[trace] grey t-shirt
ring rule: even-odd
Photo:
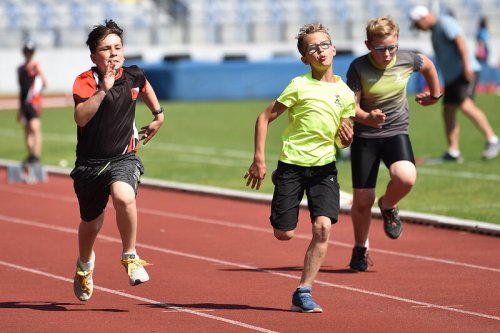
[[[398,51],[393,60],[386,68],[379,68],[372,59],[370,53],[354,59],[347,72],[347,85],[356,93],[361,91],[360,106],[365,112],[369,112],[374,109],[381,109],[386,115],[386,119],[381,128],[373,128],[356,122],[354,128],[354,135],[366,138],[383,138],[401,134],[409,134],[409,111],[406,92],[407,85],[412,73],[421,70],[423,63],[423,58],[415,52],[405,51]]]

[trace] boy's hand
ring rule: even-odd
[[[106,71],[103,76],[102,81],[102,89],[106,92],[110,90],[113,86],[115,81],[115,66],[113,62],[109,61],[106,68]]]
[[[341,124],[338,131],[337,136],[340,140],[341,146],[340,148],[345,148],[349,146],[352,142],[353,140],[353,126],[351,120],[348,118],[344,118],[342,119],[341,120]]]
[[[265,163],[257,163],[254,161],[249,168],[244,177],[247,181],[246,186],[252,185],[251,186],[251,188],[254,189],[259,190],[264,179],[266,174],[266,168]]]
[[[379,109],[374,109],[369,112],[368,117],[366,117],[364,124],[375,128],[381,128],[383,123],[385,122],[386,116],[384,112],[383,114],[383,111]]]
[[[439,100],[439,98],[432,98],[429,92],[421,92],[416,95],[415,100],[417,103],[423,106],[426,106],[436,104]]]
[[[163,123],[164,122],[156,119],[149,124],[149,125],[141,127],[141,129],[138,133],[142,135],[139,140],[142,141],[144,145],[151,140],[153,136],[157,133]]]

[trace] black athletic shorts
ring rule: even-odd
[[[307,198],[311,219],[317,216],[326,216],[330,218],[333,224],[337,222],[339,210],[339,186],[337,180],[337,171],[335,162],[322,166],[306,167],[289,164],[279,161],[273,179],[275,186],[272,202],[270,221],[273,228],[284,231],[294,230],[298,222],[299,206],[305,190]]]
[[[409,136],[405,134],[401,134],[390,137],[375,139],[371,139],[355,136],[351,148],[351,160],[352,182],[353,188],[375,188],[381,159],[388,169],[392,163],[404,160],[409,161],[415,164],[415,161]]]
[[[446,84],[445,87],[444,97],[443,100],[445,104],[459,104],[463,102],[467,97],[474,99],[475,95],[475,91],[479,78],[479,72],[475,72],[474,80],[470,82],[462,75],[456,79],[451,82]]]
[[[140,177],[144,172],[144,168],[142,162],[134,152],[111,159],[101,160],[89,160],[81,161],[77,159],[75,166],[70,175],[74,182],[74,189],[79,201],[81,219],[88,222],[93,220],[99,216],[104,210],[107,204],[110,193],[110,185],[117,181],[122,181],[129,184],[137,195],[137,187],[140,182]]]
[[[31,120],[36,118],[40,118],[40,115],[38,110],[30,103],[25,103],[24,101],[21,106],[21,117],[25,119],[27,121],[31,121]]]

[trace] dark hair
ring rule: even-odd
[[[98,43],[111,34],[116,34],[121,40],[123,45],[123,30],[111,19],[109,20],[105,20],[105,24],[95,25],[92,31],[89,33],[88,38],[86,43],[89,48],[91,53],[95,53]]]

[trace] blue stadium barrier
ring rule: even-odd
[[[283,90],[293,77],[307,72],[310,68],[301,63],[299,59],[290,57],[263,61],[233,60],[218,62],[205,62],[185,60],[167,61],[156,63],[147,63],[139,61],[129,61],[126,65],[136,64],[145,70],[148,79],[154,88],[159,99],[168,100],[184,100],[188,101],[217,100],[272,99],[278,97]],[[351,62],[355,58],[351,55],[337,55],[334,60],[334,72],[346,81],[346,73]],[[425,82],[420,74],[414,73],[408,84],[408,94],[414,94],[421,91]],[[480,84],[485,85],[498,80],[498,70],[493,68],[483,68],[480,79]]]

